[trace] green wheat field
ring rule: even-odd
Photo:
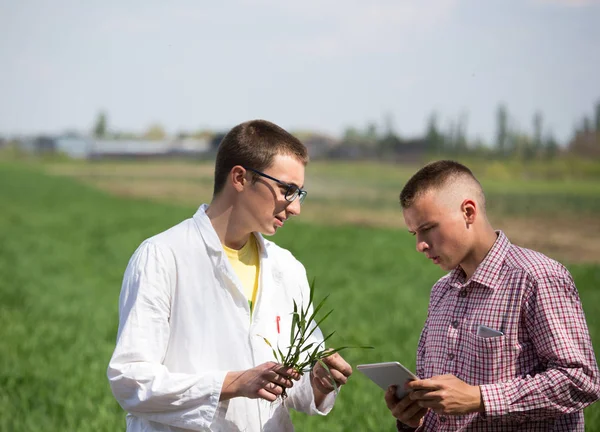
[[[142,240],[177,223],[195,212],[196,206],[162,203],[140,198],[121,198],[80,183],[71,178],[46,175],[37,167],[0,163],[0,431],[125,431],[125,415],[112,396],[104,373],[114,346],[117,328],[117,306],[121,279],[130,256]],[[272,239],[290,250],[306,267],[310,278],[316,278],[316,298],[331,294],[328,303],[335,310],[323,325],[324,332],[336,331],[331,344],[373,345],[375,350],[347,351],[344,355],[351,364],[397,360],[414,369],[416,344],[425,318],[430,287],[443,273],[414,251],[414,239],[403,229],[370,228],[365,226],[329,226],[315,222],[303,222],[301,217],[291,222]],[[384,403],[383,392],[359,372],[355,372],[348,384],[343,388],[333,411],[327,417],[310,417],[293,412],[293,419],[298,431],[395,431],[395,424]],[[565,263],[573,274],[582,299],[597,355],[600,351],[600,265]],[[586,431],[600,431],[600,403],[586,409]],[[597,214],[599,202],[585,196],[586,212]],[[567,188],[558,192],[560,206],[567,205],[571,197]],[[514,194],[524,196],[521,188],[514,188]],[[395,184],[389,186],[397,191],[402,185]]]

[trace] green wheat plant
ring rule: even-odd
[[[350,348],[367,349],[373,349],[373,346],[343,346],[335,348],[326,348],[324,343],[336,333],[333,331],[323,338],[321,342],[309,342],[310,338],[318,327],[329,317],[334,309],[330,310],[317,320],[317,315],[323,308],[330,294],[326,295],[310,313],[313,303],[315,280],[310,284],[310,294],[308,303],[299,307],[295,300],[293,301],[292,324],[290,333],[289,346],[285,354],[278,346],[276,347],[266,338],[261,336],[271,349],[276,360],[285,367],[292,368],[301,374],[311,371],[318,362],[329,374],[336,392],[338,388],[329,368],[323,359],[336,353]],[[282,398],[287,397],[285,388],[283,388]],[[314,326],[310,325],[313,321],[317,322]]]

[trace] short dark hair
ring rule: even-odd
[[[279,154],[295,156],[305,166],[309,160],[307,148],[298,139],[282,128],[268,121],[259,119],[242,123],[234,127],[227,133],[219,144],[216,157],[214,179],[214,189],[213,194],[217,195],[224,187],[228,174],[234,166],[240,165],[257,170],[262,171],[270,167],[275,156]]]
[[[450,180],[460,177],[466,177],[471,179],[481,188],[480,184],[473,174],[471,170],[464,165],[458,162],[450,160],[442,160],[429,163],[412,176],[402,189],[400,196],[400,203],[403,209],[406,209],[413,205],[416,199],[432,189],[438,189],[444,186]],[[483,198],[482,190],[481,194]]]

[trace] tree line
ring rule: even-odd
[[[436,155],[464,156],[468,155],[501,158],[517,158],[525,160],[545,158],[554,158],[560,154],[573,154],[585,157],[600,158],[600,100],[590,114],[583,117],[574,129],[572,136],[567,142],[559,143],[551,131],[545,125],[542,111],[537,111],[532,115],[530,128],[524,129],[518,127],[505,104],[498,105],[495,114],[495,135],[491,142],[485,142],[479,138],[473,139],[468,137],[467,130],[468,117],[464,113],[445,128],[441,128],[438,113],[429,115],[423,135],[415,138],[404,138],[394,130],[392,116],[387,113],[381,125],[371,122],[363,128],[347,127],[340,140],[309,131],[298,131],[296,135],[315,146],[321,146],[318,153],[326,157],[386,159],[394,156],[403,157],[407,154],[419,155],[424,153]],[[162,140],[168,138],[164,128],[158,123],[151,124],[143,133],[139,134],[109,130],[107,113],[99,112],[91,133],[98,139],[135,139]],[[223,132],[202,129],[192,132],[179,132],[175,138],[187,138],[206,139],[214,141],[223,137]]]

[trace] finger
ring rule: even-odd
[[[332,365],[330,366],[330,370],[336,370],[338,371],[346,377],[350,377],[351,376],[353,372],[352,368],[349,364],[344,361],[345,362],[340,362]]]
[[[397,418],[404,422],[408,422],[410,418],[414,416],[415,413],[422,409],[417,403],[406,398],[403,398],[394,408],[391,413]]]
[[[431,409],[437,412],[444,409],[442,405],[440,400],[421,400],[417,402],[416,403],[422,408],[424,408]]]
[[[320,380],[315,380],[315,385],[320,392],[323,393],[327,394],[333,391],[334,389],[334,387],[332,385],[324,383]]]
[[[440,384],[435,381],[431,379],[424,380],[414,380],[407,383],[406,387],[412,390],[436,390],[440,389]]]
[[[320,390],[327,392],[334,390],[335,386],[332,381],[330,377],[313,376],[313,380]]]
[[[346,384],[348,379],[345,375],[336,370],[332,369],[331,368],[329,372],[322,369],[313,372],[313,376],[322,380],[327,381],[335,380],[336,383],[340,385]]]
[[[340,371],[344,376],[349,377],[352,373],[352,368],[349,363],[348,363],[337,353],[332,355],[324,358],[323,360],[327,365],[330,369],[334,369]]]
[[[278,374],[283,376],[287,378],[291,378],[297,380],[301,379],[300,378],[300,374],[294,368],[290,367],[285,367],[281,365],[276,365],[278,366],[272,369],[272,370]]]
[[[421,407],[418,403],[413,402],[405,408],[401,414],[401,421],[410,422],[412,422],[415,417],[416,417],[418,413],[424,410],[426,411],[426,409]]]
[[[317,374],[313,373],[313,380],[320,390],[328,393],[343,385],[347,383],[347,377],[337,371],[331,371],[331,373],[321,370],[321,376],[318,371]]]
[[[267,361],[269,362],[265,362],[264,365],[266,369],[273,370],[277,369],[281,367],[281,364],[271,361]]]
[[[396,386],[389,386],[385,393],[384,397],[387,406],[390,411],[401,401],[396,397]]]
[[[271,382],[267,384],[266,384],[264,388],[264,389],[273,394],[277,396],[283,393],[283,388],[279,385],[275,383]]]
[[[410,406],[416,403],[407,396],[399,400],[396,395],[397,386],[390,386],[386,392],[385,397],[386,403],[389,409],[394,413],[400,414]]]
[[[421,418],[425,416],[428,410],[424,408],[422,409],[421,409],[416,413],[408,420],[408,424],[417,426],[420,422]]]
[[[277,398],[277,396],[263,388],[262,388],[258,390],[257,395],[258,397],[266,400],[272,402],[276,400]]]
[[[349,378],[342,374],[338,371],[332,371],[332,375],[330,377],[329,375],[323,378],[325,379],[329,382],[335,381],[335,385],[340,386],[347,384]]]
[[[416,390],[411,392],[410,391],[409,395],[412,400],[426,400],[439,399],[440,395],[438,391]]]
[[[283,387],[290,388],[293,386],[293,382],[289,379],[284,376],[280,375],[276,373],[271,374],[273,375],[269,375],[267,379],[271,382]]]

